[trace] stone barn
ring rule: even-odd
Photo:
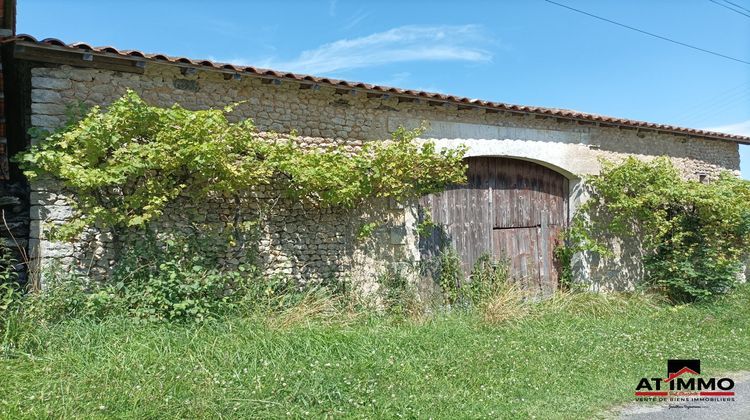
[[[251,118],[262,133],[298,133],[297,140],[306,146],[345,145],[356,148],[366,142],[387,139],[400,125],[409,128],[428,123],[423,138],[435,141],[439,147],[468,146],[469,182],[406,205],[389,202],[375,203],[367,213],[381,222],[372,237],[363,240],[355,233],[363,217],[356,210],[310,209],[293,202],[281,202],[281,211],[266,216],[257,242],[259,261],[265,273],[287,275],[302,282],[329,277],[358,279],[371,283],[377,274],[393,264],[414,267],[434,255],[439,242],[446,240],[456,249],[466,272],[483,252],[509,259],[513,275],[529,287],[547,294],[557,286],[558,269],[552,253],[559,234],[583,197],[581,177],[599,172],[601,158],[616,160],[630,155],[645,159],[667,155],[687,178],[709,180],[724,170],[739,174],[738,143],[750,144],[748,137],[557,109],[516,105],[304,75],[77,43],[71,45],[56,39],[40,39],[7,33],[2,43],[2,152],[0,168],[8,239],[10,232],[33,261],[44,267],[52,264],[104,277],[113,264],[107,232],[91,232],[75,244],[51,241],[45,230],[72,217],[69,196],[53,182],[28,183],[9,157],[30,146],[29,128],[53,130],[65,122],[67,106],[77,103],[106,106],[130,88],[151,104],[168,107],[176,103],[191,109],[215,108],[242,101],[235,111],[238,118]],[[590,256],[579,260],[577,276],[596,289],[627,287],[640,278],[637,250],[623,243],[617,258],[605,262]],[[221,205],[206,203],[203,220],[220,224],[229,216]],[[238,265],[249,256],[236,248],[222,256],[221,264]],[[179,208],[166,215],[168,228],[180,229]],[[430,216],[437,231],[419,234],[416,226]]]

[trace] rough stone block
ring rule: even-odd
[[[71,81],[68,79],[55,78],[47,77],[42,77],[32,76],[32,88],[55,89],[53,90],[62,89],[68,89],[71,85]]]
[[[59,206],[55,205],[43,206],[35,205],[30,208],[30,218],[33,220],[40,220],[63,221],[72,217],[72,208],[68,206]]]
[[[31,93],[31,98],[32,102],[43,103],[58,103],[61,99],[61,95],[57,91],[44,89],[33,89]]]
[[[33,126],[41,128],[52,129],[56,128],[62,125],[64,121],[62,117],[56,116],[47,115],[33,114],[31,117],[31,122]]]
[[[94,75],[99,72],[94,70],[88,69],[71,69],[68,73],[68,77],[72,80],[78,82],[89,82],[93,81]]]
[[[74,254],[74,249],[73,244],[69,243],[47,241],[42,239],[40,242],[40,251],[43,258],[56,258],[72,257]]]
[[[401,245],[406,244],[406,230],[405,226],[397,226],[390,229],[390,244],[395,245]]]
[[[31,107],[32,111],[32,114],[53,115],[65,115],[67,107],[65,105],[56,103],[32,103]]]
[[[42,222],[39,220],[31,220],[30,223],[29,237],[32,239],[38,239],[42,237]]]

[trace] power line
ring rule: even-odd
[[[734,61],[750,65],[750,61],[747,61],[729,56],[716,52],[691,45],[669,38],[643,30],[624,24],[599,16],[550,0],[544,0],[544,1],[594,18],[600,20],[628,29],[656,38],[685,47]]]
[[[681,113],[672,115],[678,120],[704,120],[706,117],[723,112],[736,106],[744,108],[750,105],[750,84],[744,82],[715,96],[703,102],[696,104],[690,108],[683,109]]]
[[[676,120],[692,120],[703,117],[707,114],[720,108],[728,106],[732,106],[737,103],[743,103],[747,97],[750,97],[750,85],[744,83],[729,90],[723,92],[703,102],[691,104],[692,105],[672,114],[672,118]]]
[[[711,2],[717,5],[732,11],[739,14],[750,18],[750,14],[748,14],[734,8],[721,3],[715,0],[708,0]],[[732,3],[728,2],[726,2],[730,4]]]
[[[727,0],[725,0],[725,2],[745,11],[750,12],[750,9],[748,9],[740,5]]]
[[[690,125],[695,125],[700,121],[707,121],[718,115],[723,115],[730,110],[737,109],[744,114],[744,110],[750,109],[750,102],[746,101],[750,97],[746,94],[741,97],[739,97],[732,101],[704,110],[704,111],[683,119],[695,122]]]

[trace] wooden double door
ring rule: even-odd
[[[423,235],[419,241],[423,256],[428,258],[434,256],[447,245],[453,246],[459,254],[464,272],[468,275],[476,259],[484,253],[488,253],[496,258],[508,259],[512,279],[526,289],[544,294],[550,294],[558,285],[559,269],[553,255],[561,230],[567,225],[568,215],[569,180],[553,170],[532,162],[509,158],[480,157],[468,159],[468,184],[450,187],[444,192],[423,197],[420,203],[420,217],[425,219],[429,217],[434,224],[431,234]]]

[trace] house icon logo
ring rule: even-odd
[[[667,382],[669,382],[684,374],[700,375],[700,360],[696,359],[690,359],[688,360],[668,360],[667,367],[667,379],[664,380]]]
[[[645,377],[641,378],[635,390],[635,396],[641,399],[654,399],[676,401],[734,401],[735,392],[733,390],[735,383],[730,377],[701,377],[701,363],[699,359],[669,359],[667,363],[667,373],[666,378],[656,377],[649,378]]]

